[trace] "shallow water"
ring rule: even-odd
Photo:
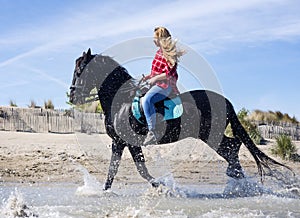
[[[48,183],[30,184],[2,183],[0,187],[1,205],[0,217],[13,217],[17,215],[27,215],[30,217],[88,218],[97,217],[300,217],[300,200],[299,193],[290,187],[288,189],[274,190],[264,187],[250,178],[238,181],[234,180],[229,180],[224,186],[220,185],[201,184],[193,185],[177,184],[171,174],[165,176],[159,179],[166,184],[156,189],[151,188],[148,184],[144,183],[129,184],[115,183],[111,192],[102,192],[102,184],[100,183],[84,169],[81,169],[84,175],[83,180],[83,184],[69,183]]]

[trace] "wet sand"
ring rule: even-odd
[[[111,139],[105,134],[95,134],[89,135],[80,133],[70,134],[34,133],[14,132],[0,131],[0,182],[18,182],[27,183],[50,182],[82,182],[82,172],[78,169],[82,166],[88,170],[90,174],[94,175],[100,182],[104,182],[107,174],[111,153]],[[143,148],[147,166],[150,174],[157,178],[171,173],[178,182],[183,183],[198,184],[196,183],[219,184],[225,183],[227,179],[225,173],[227,165],[223,158],[205,144],[199,140],[191,139],[186,139],[175,143],[164,145],[154,145]],[[145,182],[137,171],[128,149],[125,149],[119,171],[115,179],[119,183],[125,184],[130,183],[140,183]],[[239,154],[242,166],[248,175],[252,175],[257,172],[257,168],[253,158],[246,148],[242,146]],[[300,173],[300,166],[299,162],[283,161],[279,158],[272,155],[270,149],[274,145],[274,141],[270,140],[266,145],[257,146],[264,152],[280,162],[286,164],[292,168],[298,176]],[[300,153],[300,142],[294,142]]]

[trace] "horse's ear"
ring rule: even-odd
[[[87,52],[87,56],[91,56],[91,49],[89,48]]]

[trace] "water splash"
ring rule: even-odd
[[[34,214],[28,206],[27,206],[22,195],[16,188],[15,191],[11,193],[11,194],[7,200],[7,201],[4,202],[4,205],[0,214],[2,218],[3,217],[9,217],[7,218],[16,217],[38,217],[35,213]]]
[[[169,173],[165,175],[161,177],[160,177],[155,180],[156,182],[161,184],[160,186],[156,188],[152,187],[147,190],[144,195],[147,197],[184,197],[180,195],[182,194],[178,188],[175,182],[175,180],[172,174],[170,173]]]
[[[300,180],[299,176],[294,175],[288,170],[281,170],[273,169],[264,179],[263,184],[258,182],[253,178],[247,176],[242,179],[238,179],[229,178],[225,189],[223,194],[227,197],[251,197],[265,194],[267,195],[271,195],[284,198],[293,198],[300,199]]]
[[[271,195],[279,197],[295,197],[291,194],[294,192],[299,194],[299,190],[294,187],[293,189],[289,189],[288,193],[279,192],[278,190],[274,191],[274,190],[256,181],[254,178],[246,177],[242,179],[238,179],[229,178],[227,183],[223,191],[219,193],[204,193],[189,186],[181,186],[175,182],[173,175],[171,173],[159,178],[155,180],[161,184],[158,188],[149,188],[144,194],[145,197],[151,197],[149,198],[158,197],[197,198],[202,199],[200,198],[215,199],[245,197],[252,197],[264,195]]]
[[[200,193],[193,188],[188,186],[184,187],[177,184],[172,174],[170,173],[160,177],[155,180],[161,184],[160,186],[156,188],[152,187],[147,190],[144,194],[145,198],[161,197],[167,197],[186,198],[221,198],[224,196],[221,194],[206,194]]]
[[[75,193],[76,195],[87,196],[94,196],[101,195],[102,191],[101,190],[102,185],[98,182],[96,178],[90,174],[89,173],[87,169],[82,166],[78,166],[78,170],[83,174],[84,185],[77,188],[76,192]]]
[[[300,198],[300,177],[296,175],[291,176],[289,172],[282,172],[277,170],[273,170],[271,175],[265,183],[272,187],[272,189],[274,189],[278,195],[281,195],[285,197],[296,198]]]
[[[98,181],[97,181],[96,177],[92,176],[88,171],[87,169],[80,165],[78,166],[78,170],[82,172],[83,175],[84,185],[77,188],[75,194],[81,196],[107,196],[105,197],[112,196],[116,196],[116,194],[110,190],[104,191],[102,189],[103,185]]]
[[[241,179],[237,179],[229,178],[226,186],[223,193],[224,197],[228,198],[237,197],[249,197],[258,196],[264,194],[272,194],[274,193],[270,189],[263,186],[257,182],[250,178],[244,177],[246,178]]]

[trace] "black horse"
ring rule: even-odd
[[[140,175],[149,182],[152,186],[156,187],[160,184],[149,173],[145,165],[145,159],[142,150],[141,145],[148,131],[146,125],[139,122],[133,115],[131,111],[131,106],[135,92],[138,88],[137,83],[129,74],[125,68],[121,66],[110,57],[101,55],[92,55],[90,49],[76,60],[76,64],[70,93],[70,102],[74,104],[81,104],[92,100],[99,99],[105,116],[105,125],[107,134],[112,138],[112,155],[107,179],[104,186],[105,190],[111,188],[113,181],[118,169],[124,148],[128,147]],[[261,177],[266,174],[272,174],[271,167],[284,166],[290,170],[290,168],[272,159],[258,149],[245,130],[238,119],[233,107],[229,100],[214,92],[206,90],[195,90],[180,94],[184,110],[183,115],[179,118],[156,123],[157,124],[159,144],[174,142],[184,138],[191,137],[199,139],[205,142],[228,162],[227,175],[237,179],[245,177],[239,161],[238,154],[240,147],[243,142],[254,158],[258,167],[258,171]],[[225,129],[230,122],[234,138],[230,138],[224,135]],[[98,89],[98,95],[91,96],[91,90]]]

